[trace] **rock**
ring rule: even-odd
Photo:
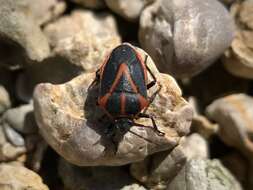
[[[8,125],[21,133],[26,134],[36,133],[37,131],[37,127],[34,116],[33,109],[33,104],[32,102],[29,104],[21,105],[21,106],[14,108],[12,108],[6,111],[3,116],[3,122],[8,124]]]
[[[73,190],[93,189],[100,190],[146,190],[143,186],[136,184],[133,179],[129,175],[126,168],[116,167],[78,167],[70,164],[62,159],[59,163],[58,172],[63,182],[66,189]],[[117,180],[114,179],[117,178]]]
[[[180,172],[173,180],[170,184],[167,189],[170,190],[181,190],[183,189],[192,190],[240,190],[242,189],[240,185],[237,181],[227,169],[217,160],[194,159],[187,162],[183,169]]]
[[[142,11],[146,5],[151,3],[155,0],[137,0],[133,1],[121,0],[105,0],[106,3],[109,8],[113,11],[126,19],[130,21],[137,21]]]
[[[26,52],[25,55],[27,55],[29,59],[33,60],[40,61],[49,56],[50,51],[48,42],[46,38],[40,29],[30,10],[25,1],[5,0],[1,0],[0,15],[0,31],[1,39],[11,51],[8,51],[8,49],[4,48],[3,49],[7,50],[7,60],[10,59],[16,64],[15,61],[22,62],[22,56],[24,51]],[[15,56],[10,58],[8,55],[13,53]]]
[[[171,149],[177,145],[182,136],[188,134],[192,116],[192,109],[182,97],[181,92],[175,81],[170,75],[159,74],[152,61],[149,57],[147,63],[160,82],[163,86],[161,90],[147,111],[156,117],[156,121],[161,130],[166,133],[164,137],[157,136],[151,129],[134,126],[125,133],[117,131],[114,140],[104,133],[109,125],[108,121],[101,119],[105,113],[96,105],[98,93],[97,85],[88,92],[88,88],[95,76],[95,73],[87,73],[75,78],[69,82],[61,85],[54,85],[47,83],[38,85],[35,90],[34,95],[35,116],[41,132],[46,141],[62,156],[71,163],[82,166],[113,165],[121,165],[142,160],[147,156],[153,153]],[[150,119],[139,119],[135,122],[149,126],[152,125]],[[143,58],[147,54],[140,49],[137,49]],[[153,94],[158,87],[154,87],[148,93]]]
[[[9,95],[6,89],[1,84],[0,87],[0,115],[11,106],[11,103]]]
[[[253,24],[252,20],[253,16],[253,1],[251,0],[245,0],[247,1],[242,1],[241,4],[236,3],[232,6],[231,10],[233,16],[234,14],[234,19],[236,19],[237,23],[237,31],[234,39],[231,46],[231,49],[224,59],[225,68],[231,73],[237,76],[249,79],[253,79],[253,49],[252,51],[253,43]]]
[[[13,144],[15,146],[25,146],[25,142],[23,137],[17,132],[7,124],[3,124],[3,130],[4,128],[5,135],[9,142]]]
[[[69,16],[65,16],[47,25],[44,30],[49,40],[50,44],[53,48],[54,55],[58,55],[65,58],[73,64],[82,67],[86,71],[93,71],[97,69],[99,65],[103,62],[103,59],[108,52],[106,50],[113,48],[120,44],[121,40],[117,30],[116,22],[113,16],[107,13],[95,13],[91,11],[87,10],[80,10],[74,11]]]
[[[48,190],[48,187],[44,184],[43,183],[41,178],[37,174],[30,170],[22,166],[11,164],[2,164],[4,163],[0,164],[0,186],[1,190],[23,190],[27,189],[32,190]]]
[[[194,115],[192,122],[191,131],[195,132],[199,134],[205,138],[206,139],[208,139],[215,134],[217,134],[219,127],[219,125],[208,120],[209,119],[202,115],[196,115],[195,117]]]
[[[236,148],[242,152],[248,159],[253,159],[253,143],[251,137],[253,133],[253,110],[251,105],[253,104],[253,98],[244,94],[236,94],[228,96],[216,100],[211,104],[207,107],[206,112],[209,118],[210,118],[218,123],[220,127],[218,133],[220,137],[224,142],[224,143],[228,145]]]
[[[99,9],[100,9],[105,7],[105,3],[104,0],[69,0],[72,1],[81,5],[88,8]]]
[[[9,142],[7,138],[6,137],[3,127],[2,123],[0,126],[0,162],[6,161],[10,161],[15,160],[26,152],[26,147],[24,146],[15,146],[14,143]]]
[[[37,22],[37,23],[41,25],[46,23],[58,17],[59,16],[64,12],[66,8],[66,4],[64,1],[54,0],[37,0],[35,4],[34,1],[35,0],[24,0],[22,1],[27,2],[27,6],[29,6],[33,16]]]
[[[130,170],[132,175],[143,184],[147,185],[151,189],[165,189],[171,180],[177,175],[184,165],[187,160],[199,158],[207,158],[209,153],[208,154],[208,149],[207,142],[199,134],[193,134],[188,137],[180,141],[179,145],[175,147],[172,151],[168,151],[156,154],[152,156],[147,158],[143,161],[132,164]]]
[[[155,3],[148,7],[142,12],[140,21],[139,40],[142,46],[151,56],[155,61],[160,71],[165,73],[169,73],[178,78],[190,77],[199,73],[213,63],[229,46],[233,38],[234,26],[231,18],[228,12],[220,2],[213,0],[208,0],[204,1],[200,0],[162,0]]]

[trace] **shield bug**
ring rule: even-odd
[[[125,126],[129,124],[138,126],[143,127],[149,127],[134,122],[134,119],[141,118],[151,118],[153,126],[149,126],[159,135],[163,137],[164,133],[158,130],[157,126],[153,117],[149,115],[144,113],[143,110],[148,108],[148,107],[154,99],[156,94],[160,91],[161,87],[159,84],[159,89],[149,98],[146,91],[157,83],[156,78],[149,68],[147,64],[148,54],[143,62],[141,55],[137,52],[133,46],[127,43],[123,43],[114,49],[112,51],[102,65],[96,72],[96,77],[91,86],[92,86],[96,83],[99,83],[99,95],[97,103],[104,111],[109,118],[116,127],[120,128]],[[148,71],[152,77],[152,81],[148,83]]]

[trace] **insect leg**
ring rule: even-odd
[[[156,134],[160,136],[164,136],[166,134],[162,132],[158,129],[158,128],[153,117],[149,115],[144,113],[140,113],[138,116],[141,118],[147,118],[151,119],[153,126],[152,128]],[[147,126],[146,126],[139,124],[143,127],[149,127]]]

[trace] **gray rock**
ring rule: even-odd
[[[173,180],[170,184],[167,189],[170,190],[183,190],[181,189],[193,190],[242,190],[241,186],[228,170],[217,160],[194,159],[187,162],[183,169],[180,172]]]
[[[3,124],[3,127],[7,140],[15,146],[25,146],[25,142],[23,137],[16,131],[7,124]]]
[[[11,127],[20,132],[24,134],[29,134],[38,132],[37,131],[37,127],[34,116],[33,109],[33,104],[32,102],[29,104],[27,104],[19,106],[20,107],[10,109],[5,112],[3,116],[3,122],[8,124]]]
[[[134,126],[125,133],[118,131],[116,133],[116,139],[108,138],[105,131],[109,124],[108,121],[101,119],[104,114],[104,112],[96,106],[96,102],[98,94],[98,90],[97,85],[88,92],[88,88],[95,76],[95,73],[89,73],[81,75],[66,83],[61,85],[54,85],[47,83],[38,85],[35,90],[34,95],[35,116],[41,132],[46,141],[64,158],[72,163],[82,166],[113,165],[121,165],[142,160],[147,156],[153,153],[173,148],[177,145],[181,137],[188,133],[192,117],[192,109],[185,100],[181,97],[181,91],[175,81],[171,76],[159,73],[154,65],[153,61],[149,58],[147,63],[162,85],[162,89],[147,111],[156,117],[156,121],[161,130],[167,134],[163,137],[158,136],[151,129]],[[139,119],[135,121],[148,126],[152,126],[150,119]],[[140,49],[137,49],[143,58],[147,54]],[[149,94],[152,94],[158,87],[150,88]]]
[[[234,19],[236,20],[237,26],[237,31],[234,39],[231,46],[230,50],[223,59],[225,67],[233,75],[249,79],[253,79],[253,49],[252,51],[253,43],[253,24],[252,20],[253,16],[253,1],[251,0],[247,0],[245,1],[241,1],[243,2],[233,4],[232,8],[231,9],[231,14],[234,15]]]
[[[116,13],[128,20],[133,21],[137,21],[142,11],[146,5],[151,3],[155,0],[136,0],[132,1],[126,0],[105,0],[106,3],[109,8]]]
[[[199,134],[193,134],[188,137],[181,140],[178,146],[175,147],[172,151],[168,151],[156,154],[152,156],[145,159],[144,161],[135,163],[132,164],[130,170],[132,175],[139,181],[147,186],[151,189],[158,189],[162,190],[167,188],[167,186],[171,181],[180,171],[184,165],[187,160],[201,158],[203,159],[208,157],[209,153],[208,154],[208,149],[207,142]]]
[[[66,189],[73,190],[84,190],[82,189],[93,190],[146,190],[143,186],[136,184],[129,174],[127,168],[115,167],[78,167],[70,164],[62,159],[59,164],[58,172],[63,182]]]
[[[213,63],[224,51],[230,44],[233,38],[233,34],[234,28],[232,20],[228,12],[220,2],[213,0],[208,0],[204,1],[200,0],[161,0],[149,6],[142,12],[140,21],[139,40],[142,46],[151,56],[155,61],[160,71],[165,73],[169,73],[178,78],[190,77],[199,73]]]
[[[121,40],[117,29],[116,22],[113,16],[107,13],[95,13],[91,11],[87,10],[78,10],[72,12],[69,16],[65,16],[51,23],[46,26],[44,31],[48,38],[51,46],[53,47],[53,54],[66,58],[70,62],[74,65],[82,67],[86,71],[93,71],[97,69],[99,65],[103,62],[104,56],[110,52],[106,51],[120,44]]]
[[[2,164],[4,163],[0,164],[0,186],[1,190],[49,190],[47,186],[43,184],[42,180],[39,175],[32,171],[22,166],[15,164]]]
[[[99,9],[103,8],[105,7],[105,3],[104,0],[70,0],[68,1],[72,1],[81,5],[88,8]]]
[[[11,103],[10,98],[8,93],[4,87],[0,85],[0,115],[11,106]]]
[[[26,54],[31,60],[35,60],[40,61],[49,56],[50,51],[48,42],[46,38],[43,33],[42,33],[27,4],[25,1],[5,0],[0,0],[0,33],[2,41],[6,41],[11,44],[11,43],[15,42],[15,47],[20,51],[13,51],[18,53],[17,55],[21,54],[22,50],[25,50]],[[20,58],[16,58],[16,61],[20,62]]]
[[[22,146],[16,146],[9,142],[8,139],[7,139],[2,125],[0,125],[0,160],[1,162],[5,161],[12,161],[18,159],[18,157],[19,157],[25,153],[26,153],[26,147]]]
[[[228,145],[236,148],[239,150],[250,160],[253,158],[253,142],[251,138],[252,131],[253,115],[253,107],[251,106],[253,103],[253,98],[247,95],[243,94],[236,94],[228,96],[216,100],[207,107],[206,112],[209,118],[210,118],[218,123],[220,127],[218,133],[221,139]]]

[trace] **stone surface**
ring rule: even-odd
[[[5,86],[4,88],[1,84],[0,87],[0,115],[7,109],[11,106],[11,102],[10,99],[9,94],[5,88]]]
[[[3,128],[5,133],[5,135],[9,142],[13,144],[14,146],[18,146],[23,147],[25,146],[25,142],[23,137],[20,134],[7,124],[3,124]]]
[[[72,1],[81,5],[88,8],[99,9],[103,8],[105,7],[105,3],[104,0],[70,0],[68,1]]]
[[[116,131],[115,138],[110,138],[104,133],[109,125],[108,121],[102,119],[104,112],[96,106],[96,101],[98,94],[98,87],[96,86],[88,91],[89,86],[95,77],[95,73],[89,73],[81,75],[66,83],[61,85],[41,84],[36,87],[34,95],[34,102],[36,119],[42,134],[45,139],[59,154],[72,163],[82,166],[111,165],[121,165],[142,160],[150,154],[161,151],[171,149],[177,145],[182,136],[186,135],[189,131],[192,117],[192,109],[182,97],[181,92],[175,81],[171,76],[159,73],[149,57],[147,63],[162,85],[162,89],[146,112],[155,116],[157,124],[162,132],[166,132],[164,137],[156,135],[153,130],[146,128],[142,128],[135,126],[124,132]],[[150,119],[139,119],[135,122],[149,126],[152,125]],[[140,49],[137,49],[143,58],[147,54]],[[157,86],[150,89],[149,95],[159,88]]]
[[[253,107],[251,106],[253,103],[253,98],[244,94],[236,94],[228,96],[216,100],[211,104],[207,107],[206,112],[209,118],[210,118],[218,123],[220,127],[218,133],[221,139],[228,145],[236,148],[242,152],[249,159],[253,159],[253,142],[251,138],[253,133]]]
[[[21,1],[27,2],[27,6],[29,7],[31,11],[33,16],[39,25],[44,24],[56,18],[62,14],[65,10],[66,8],[66,4],[64,1],[54,0],[36,0],[36,3],[34,3],[34,0],[23,0]]]
[[[48,187],[44,184],[43,183],[41,178],[34,172],[22,166],[15,164],[2,164],[4,163],[0,164],[0,189],[3,190],[48,190]]]
[[[84,70],[88,71],[92,70],[92,71],[96,70],[103,60],[106,54],[110,52],[106,51],[120,44],[121,40],[118,33],[115,20],[113,16],[107,13],[95,13],[91,11],[87,10],[79,10],[77,11],[73,11],[69,16],[65,16],[51,23],[46,26],[44,31],[48,38],[51,45],[53,49],[53,54],[61,56],[65,58],[70,62],[75,65],[82,67]]]
[[[45,36],[41,31],[36,21],[33,16],[31,11],[25,2],[26,1],[5,0],[1,0],[0,3],[1,4],[0,11],[0,30],[1,40],[7,45],[3,47],[8,47],[11,51],[5,48],[3,48],[7,53],[7,60],[10,59],[14,62],[21,62],[22,54],[26,55],[29,59],[34,60],[40,61],[49,56],[50,51],[48,42]],[[16,56],[9,58],[8,54],[12,53]]]
[[[58,172],[64,184],[65,188],[72,190],[94,189],[95,190],[146,190],[143,186],[136,184],[129,174],[127,168],[115,167],[78,167],[70,164],[62,159],[60,162],[58,169]]]
[[[231,11],[231,13],[236,21],[237,25],[237,31],[234,39],[231,46],[231,49],[224,59],[224,63],[227,70],[233,74],[244,78],[253,79],[253,49],[252,51],[253,43],[253,24],[252,20],[253,16],[253,1],[251,0],[247,0],[240,3],[236,3],[232,6]]]
[[[153,2],[155,0],[136,0],[132,1],[126,0],[105,0],[106,3],[109,8],[116,13],[128,20],[133,21],[137,21],[141,13],[145,6]]]
[[[29,104],[25,104],[15,108],[12,108],[6,111],[3,116],[3,122],[8,124],[8,125],[21,133],[26,134],[36,133],[37,131],[37,127],[34,116],[33,109],[33,104],[32,102]]]
[[[19,156],[23,155],[26,151],[26,147],[24,146],[15,146],[14,143],[9,142],[7,138],[2,124],[0,124],[0,160],[1,162],[6,161],[10,161],[18,159]]]
[[[192,190],[240,190],[242,189],[240,185],[237,181],[227,169],[217,160],[194,159],[187,162],[183,169],[180,172],[174,179],[170,184],[167,189],[170,190],[181,190],[183,189]]]
[[[142,46],[151,56],[155,61],[158,67],[161,72],[169,73],[178,78],[190,77],[199,73],[213,63],[229,46],[233,38],[234,26],[229,14],[225,7],[220,2],[213,0],[208,0],[204,1],[200,0],[173,0],[169,1],[165,0],[161,0],[149,6],[142,12],[140,21],[139,40]]]
[[[135,163],[132,164],[130,170],[132,175],[143,184],[147,185],[151,189],[165,189],[171,180],[177,175],[184,165],[187,160],[199,158],[207,158],[209,156],[207,142],[199,134],[193,134],[188,137],[180,141],[179,145],[175,147],[172,151],[168,151],[156,154],[152,156],[145,159],[144,161]]]
[[[218,133],[219,125],[217,123],[213,123],[204,116],[202,115],[195,115],[193,118],[192,122],[191,131],[195,132],[201,135],[206,139],[208,139],[212,136]]]

